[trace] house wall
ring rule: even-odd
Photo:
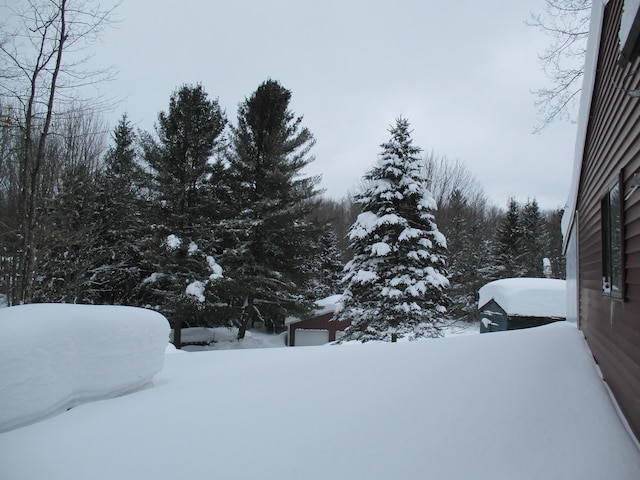
[[[329,341],[335,341],[337,331],[344,331],[351,322],[349,321],[338,321],[332,320],[334,314],[333,312],[329,312],[322,315],[301,320],[289,325],[289,340],[288,342],[289,346],[295,346],[296,329],[307,329],[314,330],[325,329],[329,331]]]
[[[602,295],[602,255],[601,200],[606,192],[618,179],[622,179],[622,195],[627,195],[632,188],[633,174],[640,171],[640,98],[632,98],[624,90],[640,88],[640,61],[637,59],[623,67],[618,62],[619,47],[618,36],[623,0],[611,0],[605,7],[595,82],[584,149],[582,171],[579,183],[577,204],[578,226],[578,303],[579,327],[583,330],[589,346],[635,435],[640,439],[640,188],[623,203],[623,254],[625,259],[624,284],[624,298],[620,299]]]

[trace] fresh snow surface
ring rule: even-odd
[[[483,286],[479,291],[479,300],[478,304],[480,308],[493,299],[503,308],[508,315],[514,315],[540,317],[551,317],[566,318],[566,284],[564,280],[541,278],[511,278],[493,281]]]
[[[616,413],[581,333],[573,325],[562,322],[532,329],[411,342],[356,344],[300,348],[281,348],[188,353],[166,356],[164,369],[154,378],[154,386],[122,397],[88,403],[41,422],[0,434],[0,470],[3,479],[85,480],[207,478],[341,479],[556,480],[638,480],[640,453]],[[63,344],[55,347],[63,356]]]
[[[52,304],[31,304],[0,309],[0,432],[44,418],[90,400],[113,397],[145,386],[162,367],[169,334],[168,321],[158,312],[131,307]],[[5,470],[0,464],[0,472]]]

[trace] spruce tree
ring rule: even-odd
[[[319,233],[319,239],[318,250],[306,258],[311,275],[310,295],[313,300],[318,300],[332,295],[341,293],[341,287],[340,283],[342,276],[344,265],[341,259],[341,253],[337,247],[338,241],[334,229],[327,223]]]
[[[308,219],[317,191],[315,187],[319,178],[302,176],[302,169],[314,159],[309,153],[315,141],[310,131],[302,125],[302,117],[296,117],[289,109],[291,92],[275,81],[269,80],[261,84],[254,93],[239,106],[237,126],[233,128],[228,171],[234,210],[224,223],[225,247],[222,263],[228,273],[226,285],[230,305],[236,308],[239,330],[238,337],[242,339],[250,322],[262,321],[273,328],[282,326],[285,317],[307,311],[309,304],[307,297],[309,274],[303,260],[317,248],[316,228]]]
[[[541,213],[536,199],[534,198],[525,204],[520,215],[520,231],[519,248],[522,270],[524,276],[533,277],[543,277],[543,258],[549,257],[549,238],[545,221]]]
[[[500,278],[520,277],[524,276],[524,271],[521,265],[521,255],[520,246],[522,236],[520,218],[520,208],[516,200],[512,196],[509,200],[507,212],[501,221],[496,232],[495,249],[496,260],[500,271]]]
[[[136,151],[137,137],[126,114],[123,114],[112,134],[113,146],[109,149],[105,158],[105,167],[97,182],[97,202],[94,210],[94,214],[101,227],[100,242],[93,247],[92,255],[100,261],[92,271],[87,286],[87,294],[93,303],[108,304],[137,305],[136,291],[142,279],[141,265],[144,258],[144,253],[141,247],[143,240],[148,234],[147,219],[145,213],[144,191],[146,187],[145,176]]]
[[[153,231],[145,246],[145,276],[140,286],[141,299],[159,310],[169,318],[176,331],[175,343],[180,345],[179,330],[183,324],[190,326],[208,324],[208,317],[205,313],[218,299],[200,292],[211,293],[207,283],[219,276],[213,271],[215,263],[217,212],[207,208],[214,202],[208,197],[211,193],[211,176],[215,173],[216,155],[224,144],[222,136],[227,122],[217,100],[210,100],[201,85],[184,85],[171,96],[168,112],[160,112],[156,127],[157,139],[148,134],[142,135],[143,157],[151,168],[152,181],[151,196],[152,208],[149,214]]]
[[[454,189],[446,204],[447,216],[447,225],[441,225],[441,229],[446,236],[450,261],[448,271],[451,285],[449,294],[451,298],[450,316],[456,319],[474,320],[477,308],[477,292],[481,286],[494,278],[489,278],[491,269],[487,268],[491,261],[491,253],[487,246],[483,222],[484,218],[484,212],[470,206],[468,200],[459,189]]]
[[[434,215],[436,208],[435,200],[428,189],[418,154],[421,150],[413,145],[407,119],[399,118],[391,129],[391,139],[383,145],[377,164],[365,177],[366,188],[355,197],[363,210],[349,231],[350,247],[355,257],[345,266],[343,308],[337,316],[353,321],[342,340],[390,340],[397,336],[409,338],[440,336],[440,321],[445,314],[447,301],[445,290],[449,283],[445,266],[446,240],[436,226]]]

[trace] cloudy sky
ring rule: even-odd
[[[340,198],[348,194],[375,162],[381,144],[389,138],[388,128],[400,114],[412,124],[414,143],[426,151],[462,161],[483,186],[492,203],[504,207],[511,195],[522,201],[535,197],[543,208],[563,207],[567,197],[573,161],[575,126],[568,123],[553,125],[540,134],[532,134],[536,120],[532,90],[546,83],[537,58],[549,39],[524,23],[530,12],[540,12],[544,0],[455,0],[245,0],[211,1],[197,0],[124,0],[115,14],[120,21],[102,37],[102,42],[94,47],[94,62],[115,67],[117,78],[101,87],[105,94],[123,99],[109,118],[113,124],[124,110],[139,128],[151,130],[159,111],[167,109],[170,93],[183,84],[201,83],[212,98],[217,98],[234,124],[238,105],[269,77],[292,91],[292,109],[316,137],[315,160],[307,173],[323,175],[322,186],[329,197]]]

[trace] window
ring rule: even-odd
[[[621,298],[623,297],[623,274],[624,268],[622,226],[622,208],[620,186],[620,182],[618,182],[608,191],[602,201],[601,208],[602,222],[602,291],[604,295]]]

